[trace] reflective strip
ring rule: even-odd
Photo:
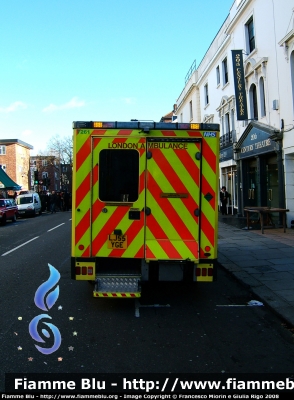
[[[103,297],[120,298],[136,298],[141,297],[141,293],[140,292],[132,293],[119,293],[103,292],[99,292],[93,291],[93,296],[96,297]]]

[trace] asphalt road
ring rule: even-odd
[[[267,307],[247,306],[248,301],[255,300],[249,292],[220,267],[217,282],[189,286],[175,283],[152,285],[145,285],[136,315],[136,302],[132,299],[98,299],[92,297],[92,286],[87,282],[75,282],[70,279],[70,248],[71,212],[44,214],[35,218],[19,220],[0,227],[0,312],[1,316],[0,333],[0,364],[1,376],[0,391],[4,391],[4,372],[47,373],[75,372],[94,373],[158,373],[162,372],[189,373],[267,373],[272,372],[286,373],[293,372],[294,347],[293,334]],[[60,331],[62,341],[58,350],[47,356],[36,349],[36,342],[29,333],[29,324],[35,317],[44,313],[50,315],[51,321]],[[50,276],[49,263],[60,273],[58,299],[49,311],[43,311],[36,306],[34,299],[36,291]],[[44,345],[50,348],[55,342],[52,334]]]

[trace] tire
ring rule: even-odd
[[[32,216],[33,218],[36,217],[36,213],[34,209]]]
[[[12,220],[13,223],[16,222],[17,218],[16,214],[14,214]]]

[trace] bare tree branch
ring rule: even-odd
[[[58,159],[60,163],[63,163],[72,165],[73,155],[73,147],[72,138],[71,136],[67,136],[62,138],[58,135],[54,135],[47,144],[47,147],[49,154],[53,155]]]

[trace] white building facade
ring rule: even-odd
[[[184,88],[177,101],[177,122],[195,122],[218,123],[221,131],[220,144],[220,187],[224,185],[231,194],[230,212],[242,215],[244,206],[266,206],[288,208],[287,219],[288,227],[294,218],[294,35],[294,4],[289,0],[235,0],[227,17],[199,65],[190,71]],[[240,97],[236,97],[232,53],[236,49],[243,54],[244,90],[247,96],[244,100],[248,115],[245,119],[240,119]]]

